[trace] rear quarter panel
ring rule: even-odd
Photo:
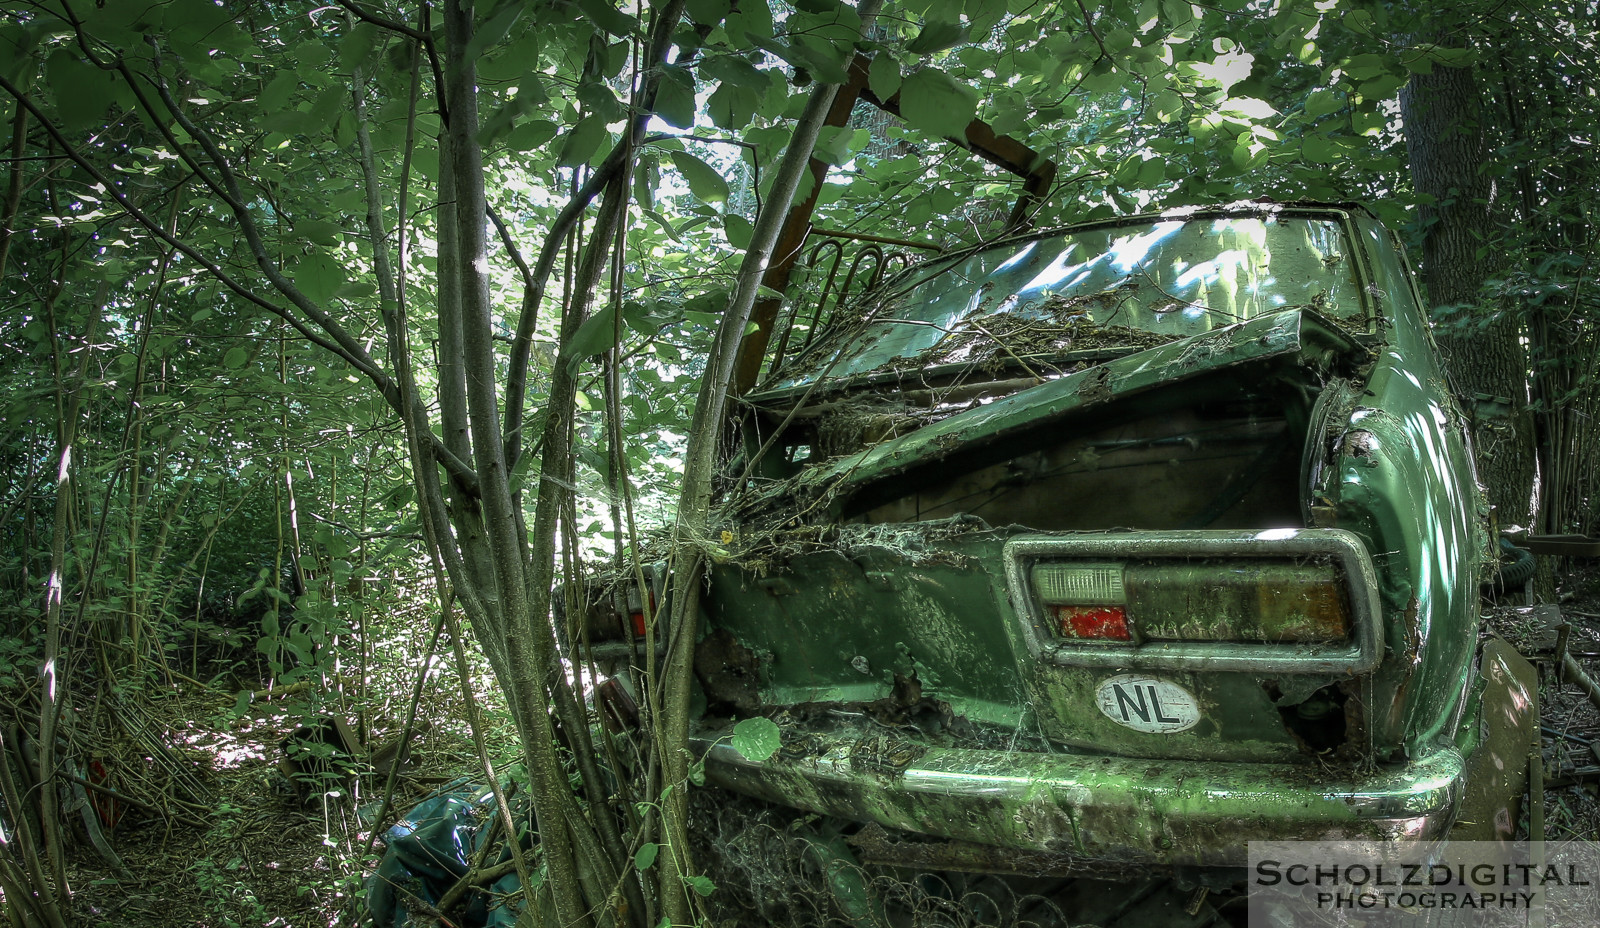
[[[1337,526],[1357,532],[1367,542],[1380,578],[1386,652],[1375,682],[1375,704],[1369,716],[1379,759],[1419,756],[1425,746],[1455,736],[1477,646],[1479,578],[1489,549],[1483,505],[1466,436],[1466,422],[1445,381],[1411,275],[1390,236],[1373,221],[1358,218],[1357,227],[1366,255],[1371,292],[1381,302],[1383,341],[1363,389],[1357,391],[1330,449],[1323,494],[1335,504]]]

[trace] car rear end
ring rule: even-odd
[[[1119,865],[1242,866],[1246,840],[1437,837],[1455,825],[1482,742],[1473,591],[1482,541],[1470,472],[1436,369],[1399,349],[1427,345],[1398,260],[1376,255],[1375,223],[1345,211],[1316,210],[1241,223],[1201,215],[1209,238],[1244,256],[1202,264],[1160,251],[1189,232],[1152,224],[1106,236],[1124,277],[1079,298],[1045,286],[1042,304],[1075,327],[1092,310],[1102,332],[1140,316],[1125,295],[1142,287],[1147,316],[1116,351],[1096,347],[990,362],[987,382],[1021,382],[990,394],[925,367],[913,392],[903,371],[886,387],[881,361],[847,392],[819,398],[804,377],[752,400],[776,410],[752,441],[787,463],[745,465],[757,476],[723,510],[733,550],[712,570],[696,667],[709,708],[696,733],[710,783],[780,803],[953,845],[998,849],[987,867],[1043,853],[1064,867],[1113,872]],[[940,295],[956,309],[933,324],[1017,333],[1041,327],[974,313],[981,303],[1026,305],[971,271],[960,275],[973,295]],[[737,719],[761,713],[781,722],[783,748],[763,762],[744,758],[723,738]],[[822,453],[830,416],[860,415],[864,397],[872,415],[914,419]],[[870,357],[912,329],[904,303],[879,312],[897,327],[838,347],[838,357]],[[1319,269],[1296,303],[1261,299],[1293,266]],[[1022,261],[1014,252],[983,265],[992,281]],[[1226,321],[1195,314],[1203,298],[1231,306]],[[1379,451],[1351,437],[1384,434]],[[1498,684],[1498,694],[1529,689],[1525,681]],[[949,339],[918,350],[952,355]]]

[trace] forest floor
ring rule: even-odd
[[[1545,837],[1550,840],[1580,839],[1600,842],[1600,711],[1576,682],[1557,682],[1555,667],[1547,660],[1536,661],[1541,670],[1541,707],[1542,749],[1547,777],[1545,796]],[[1600,563],[1590,562],[1567,572],[1558,588],[1560,617],[1571,626],[1566,648],[1590,676],[1600,681]],[[1545,628],[1536,607],[1512,605],[1503,600],[1492,611],[1488,626],[1526,653],[1537,653],[1540,643],[1547,645],[1553,630]]]
[[[381,783],[339,780],[331,791],[306,790],[280,769],[284,741],[302,724],[305,706],[294,701],[257,703],[238,715],[234,693],[205,690],[152,701],[147,709],[176,755],[190,760],[211,795],[210,813],[188,824],[127,807],[109,837],[126,870],[121,875],[79,835],[69,871],[76,924],[134,928],[296,928],[359,924],[361,887],[383,847],[364,859],[360,851],[370,829],[356,813],[371,818],[381,797]],[[1600,838],[1600,713],[1576,685],[1556,683],[1549,668],[1542,669],[1544,751],[1551,782],[1545,794],[1547,838]],[[443,783],[478,769],[464,725],[435,725],[413,748],[414,767],[399,779],[391,821]],[[1572,626],[1569,649],[1591,672],[1600,675],[1600,565],[1570,572],[1560,586],[1562,615]],[[1492,612],[1488,626],[1521,647],[1543,635],[1528,609],[1502,601]],[[462,718],[449,687],[433,686],[425,694],[418,718]]]
[[[127,869],[123,879],[87,842],[79,840],[69,878],[74,885],[73,908],[79,924],[149,928],[274,928],[359,924],[361,885],[383,851],[381,840],[364,863],[361,853],[384,790],[379,777],[330,777],[321,789],[282,770],[286,744],[301,728],[307,708],[297,701],[264,702],[235,717],[235,694],[204,692],[159,701],[157,718],[178,754],[191,759],[212,797],[212,811],[203,824],[163,821],[137,809],[127,809],[112,835],[116,852]],[[413,764],[398,778],[389,821],[408,810],[439,785],[478,768],[467,733],[439,725],[413,744]],[[449,709],[423,703],[418,718]]]

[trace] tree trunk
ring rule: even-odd
[[[1493,246],[1482,235],[1488,227],[1488,189],[1480,169],[1485,161],[1480,90],[1473,69],[1436,66],[1430,74],[1415,74],[1399,96],[1414,190],[1428,200],[1419,208],[1424,232],[1422,268],[1430,309],[1475,306],[1473,317],[1485,319],[1485,326],[1469,325],[1455,332],[1441,330],[1439,339],[1455,388],[1463,392],[1469,413],[1475,413],[1473,431],[1480,479],[1485,485],[1499,525],[1528,525],[1534,514],[1533,490],[1536,467],[1527,389],[1528,369],[1519,316],[1509,304],[1481,304],[1483,285],[1492,270]]]
[[[455,180],[454,216],[460,263],[457,296],[460,300],[468,428],[478,478],[485,539],[491,563],[494,596],[506,636],[506,656],[510,664],[510,702],[519,730],[532,783],[532,797],[556,915],[564,927],[591,925],[579,891],[573,836],[582,823],[555,751],[554,734],[542,677],[554,663],[544,634],[531,617],[520,525],[515,513],[500,428],[487,256],[483,161],[479,146],[475,65],[468,49],[474,27],[471,0],[450,0],[445,5],[445,31],[447,48],[446,91],[449,113],[447,159],[440,168]]]
[[[665,918],[673,924],[691,924],[693,901],[684,885],[696,869],[688,853],[686,786],[689,766],[688,733],[694,645],[698,636],[698,602],[705,569],[704,549],[710,534],[709,518],[717,443],[724,433],[726,409],[741,342],[758,293],[760,281],[776,247],[778,236],[803,175],[810,169],[811,156],[839,85],[819,83],[813,90],[786,149],[765,208],[757,216],[752,238],[712,345],[689,433],[675,535],[671,635],[663,677],[658,750],[663,782],[672,792],[663,800],[663,829],[668,851],[662,858],[659,884]],[[864,28],[870,28],[881,3],[865,0],[858,8]]]

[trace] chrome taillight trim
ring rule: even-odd
[[[1371,558],[1359,536],[1343,529],[1294,529],[1211,530],[1041,534],[1016,536],[1006,541],[1003,556],[1011,604],[1031,653],[1040,661],[1062,666],[1125,669],[1178,669],[1309,674],[1365,674],[1378,667],[1382,654],[1378,582]],[[1330,557],[1338,562],[1347,581],[1353,629],[1351,641],[1335,645],[1314,643],[1150,642],[1134,647],[1087,646],[1054,638],[1042,610],[1031,594],[1027,571],[1035,561],[1047,558],[1204,558],[1229,556],[1261,558]]]

